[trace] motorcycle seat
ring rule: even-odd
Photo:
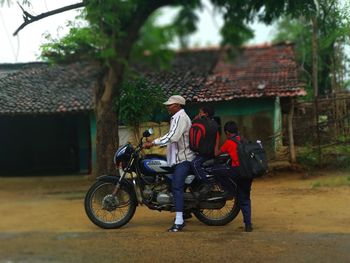
[[[203,162],[202,167],[206,168],[209,167],[210,167],[216,164],[226,164],[224,163],[230,164],[231,160],[229,154],[224,153],[226,154],[221,154],[217,156],[214,158],[208,159],[207,161]]]
[[[202,167],[206,168],[214,165],[215,161],[215,158],[211,158],[213,159],[209,159],[202,163]]]

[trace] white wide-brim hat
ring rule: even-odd
[[[162,103],[165,105],[177,104],[184,105],[185,105],[186,101],[182,96],[178,95],[174,95],[170,97],[169,98],[166,102]]]

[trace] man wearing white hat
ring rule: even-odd
[[[152,142],[146,142],[143,147],[148,148],[154,145],[167,145],[167,161],[170,166],[175,166],[175,170],[172,178],[172,192],[173,192],[176,215],[175,221],[171,228],[167,230],[171,232],[177,232],[182,230],[185,225],[183,217],[184,195],[184,181],[190,170],[190,162],[194,159],[195,155],[189,148],[189,132],[191,125],[191,121],[183,108],[185,104],[185,99],[179,95],[173,95],[164,103],[167,107],[168,112],[171,115],[170,128],[168,133],[161,137],[156,139]]]

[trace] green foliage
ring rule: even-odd
[[[344,47],[350,44],[349,34],[350,22],[350,16],[349,9],[341,6],[339,1],[324,1],[320,2],[320,11],[318,17],[318,57],[319,63],[318,74],[320,94],[330,94],[334,88],[335,82],[341,88],[345,88],[345,84],[340,74],[342,71],[346,71],[346,62],[350,58],[345,52]],[[312,58],[312,30],[310,18],[303,16],[294,19],[290,16],[286,16],[278,22],[277,27],[278,31],[274,38],[274,42],[288,41],[295,42],[299,64],[302,65],[302,72],[307,84],[308,94],[312,92],[311,84]],[[313,95],[308,97],[312,99]]]
[[[226,23],[221,30],[221,33],[224,37],[222,42],[223,46],[225,44],[230,44],[236,46],[240,46],[255,36],[252,30],[252,29],[243,23],[239,23],[235,22],[230,24]]]
[[[302,17],[297,19],[294,19],[288,16],[278,21],[276,27],[277,31],[274,37],[273,42],[277,43],[287,41],[295,43],[296,53],[298,64],[301,65],[300,77],[306,82],[307,97],[302,99],[308,100],[312,100],[313,98],[312,78],[311,74],[312,60],[312,43],[311,45],[312,30],[310,22],[305,20],[306,19]]]
[[[289,0],[279,1],[269,0],[267,1],[263,1],[263,5],[266,10],[259,10],[263,12],[260,16],[260,21],[267,23],[271,23],[272,21],[277,19],[283,15],[287,14],[294,18],[303,16],[305,17],[309,17],[317,13],[315,3],[317,1],[311,0]],[[262,2],[258,0],[249,0],[252,2]]]
[[[165,100],[163,93],[159,86],[155,86],[151,84],[143,78],[138,77],[124,82],[122,86],[122,94],[120,98],[116,102],[116,108],[119,112],[120,120],[125,124],[131,126],[138,126],[142,122],[147,121],[151,121],[156,113],[160,113],[164,108],[162,104]]]
[[[320,181],[316,181],[312,183],[312,188],[317,188],[321,187],[321,182]]]
[[[189,35],[195,32],[197,28],[196,25],[199,20],[199,19],[195,12],[194,13],[194,8],[187,5],[180,10],[173,23],[175,32],[179,38],[181,48],[187,48],[189,43]]]
[[[74,23],[70,22],[72,27],[67,35],[62,38],[54,38],[49,34],[45,35],[47,42],[41,46],[41,58],[52,63],[64,63],[81,60],[94,60],[107,61],[112,58],[117,57],[116,50],[110,46],[108,38],[99,32],[98,28],[91,25],[87,27],[78,22]],[[169,45],[176,36],[176,31],[174,25],[158,26],[155,23],[156,18],[161,14],[157,13],[151,16],[141,29],[139,38],[134,45],[130,56],[133,63],[140,63],[161,69],[168,68],[174,56],[174,52],[168,48]]]
[[[313,182],[312,183],[312,188],[329,187],[337,187],[350,186],[350,176],[334,176],[336,177],[325,178],[327,179],[321,178]]]
[[[264,1],[258,0],[247,0],[243,1],[239,0],[212,0],[212,2],[223,15],[225,23],[221,31],[224,38],[223,43],[229,43],[238,44],[242,43],[252,36],[252,32],[244,25],[248,22],[260,21],[269,24],[284,15],[289,15],[293,17],[299,17],[302,15],[308,15],[314,13],[316,9],[314,0],[281,0],[277,1],[273,0],[268,0]],[[233,28],[229,27],[233,24]]]
[[[108,40],[98,35],[96,28],[92,27],[74,27],[70,29],[68,34],[62,38],[58,39],[53,38],[50,34],[46,34],[45,38],[48,42],[44,44],[40,47],[41,51],[41,58],[46,61],[58,63],[67,62],[71,62],[79,60],[104,59],[115,56],[115,49],[105,49],[103,48]]]
[[[100,1],[95,0],[87,1],[88,5],[86,7],[87,15],[86,17],[89,22],[94,25],[99,25],[99,27],[106,36],[116,38],[120,37],[120,32],[121,34],[124,28],[125,31],[125,24],[130,23],[132,16],[133,10],[137,8],[137,1],[108,0]],[[118,35],[111,35],[112,32]]]
[[[135,15],[138,15],[136,10],[146,6],[145,1],[132,1],[114,0],[96,1],[92,0],[87,2],[86,8],[80,18],[89,21],[88,26],[83,27],[77,23],[72,25],[75,26],[70,30],[69,34],[60,39],[54,38],[50,35],[45,35],[48,42],[41,47],[42,53],[41,57],[46,60],[54,62],[66,62],[75,61],[79,59],[87,59],[100,60],[108,64],[108,61],[119,59],[116,47],[125,45],[125,39],[128,29],[134,21],[138,19]],[[166,39],[158,39],[161,34],[166,35],[160,31],[165,31],[169,28],[156,28],[154,24],[146,23],[146,27],[153,30],[153,34],[150,34],[156,38],[152,46],[154,50],[160,51],[151,53],[159,56],[164,48],[162,41]],[[150,44],[148,40],[143,39],[142,36],[149,40],[151,37],[148,31],[144,33],[140,33],[141,39],[136,49],[143,43]],[[125,49],[121,48],[121,50],[126,50],[130,47],[126,45]],[[171,57],[167,54],[159,57]],[[170,41],[168,37],[166,44]],[[131,46],[135,45],[134,41]]]
[[[350,79],[346,81],[345,84],[345,88],[350,91]]]
[[[339,169],[348,170],[350,169],[350,150],[348,138],[347,139],[343,138],[339,138],[339,141],[344,141],[344,143],[342,144],[322,148],[321,159],[321,166],[323,167]],[[319,155],[317,147],[306,146],[298,149],[298,153],[297,158],[298,163],[311,168],[315,168],[320,166],[319,159]]]
[[[305,146],[307,147],[299,148],[298,151],[297,158],[297,162],[304,166],[308,167],[313,168],[317,167],[319,163],[319,158],[318,153],[316,150],[309,146]]]
[[[169,67],[170,63],[174,57],[175,53],[169,49],[169,46],[176,36],[175,25],[170,25],[160,26],[156,25],[156,20],[162,13],[157,12],[151,16],[143,26],[140,31],[140,37],[134,45],[132,50],[131,57],[131,61],[134,63],[139,63],[146,64],[155,68],[160,69],[165,69]]]

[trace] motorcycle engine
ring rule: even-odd
[[[168,192],[164,187],[158,187],[152,188],[151,186],[147,185],[146,186],[143,192],[144,197],[150,201],[156,202],[160,204],[161,205],[171,204],[173,201],[173,197],[172,193]]]
[[[153,190],[148,186],[146,186],[143,192],[143,195],[145,199],[150,200],[152,199],[153,195]]]
[[[156,199],[158,203],[163,205],[164,204],[171,204],[173,201],[173,195],[170,193],[166,192],[162,192],[157,194],[157,198]]]

